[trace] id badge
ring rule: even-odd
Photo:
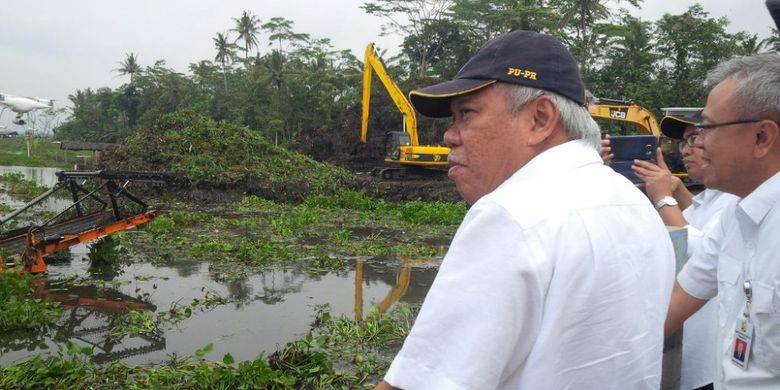
[[[745,370],[747,369],[752,344],[753,330],[754,330],[752,322],[747,318],[742,317],[738,319],[736,324],[734,342],[731,349],[732,353],[731,360],[734,364]]]

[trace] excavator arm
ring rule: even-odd
[[[374,43],[369,43],[365,50],[363,81],[362,102],[361,142],[367,143],[368,122],[370,106],[372,75],[376,74],[389,94],[393,101],[404,117],[404,131],[408,133],[410,138],[411,146],[417,146],[419,143],[418,138],[416,114],[411,104],[401,90],[388,74],[384,65],[375,50]]]
[[[403,131],[390,131],[385,134],[385,160],[390,166],[375,168],[371,173],[385,179],[406,178],[423,175],[427,176],[434,172],[445,172],[442,168],[446,167],[450,149],[445,146],[419,144],[416,114],[413,107],[407,98],[390,76],[376,51],[373,43],[369,43],[366,48],[365,55],[362,96],[361,142],[367,143],[368,121],[370,110],[371,86],[373,73],[377,75],[396,106],[403,116]]]

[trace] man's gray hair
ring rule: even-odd
[[[729,78],[734,77],[738,84],[733,94],[733,103],[738,111],[747,117],[735,119],[771,119],[780,123],[780,53],[764,53],[750,56],[736,57],[720,64],[707,75],[705,85],[711,88]]]
[[[585,141],[596,150],[600,150],[601,140],[600,142],[601,133],[598,125],[591,116],[586,107],[581,106],[572,100],[552,92],[535,88],[520,85],[501,83],[499,85],[505,89],[507,96],[509,106],[512,114],[516,114],[527,104],[539,97],[544,95],[549,97],[557,107],[560,113],[560,122],[566,130],[568,135],[572,140],[581,139]]]

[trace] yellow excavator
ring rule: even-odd
[[[416,113],[408,99],[388,74],[379,56],[375,50],[374,43],[369,43],[365,50],[362,97],[361,141],[366,144],[367,140],[370,105],[372,74],[376,74],[389,94],[391,98],[404,117],[403,126],[403,131],[392,131],[387,133],[385,142],[386,150],[385,162],[390,166],[375,168],[372,173],[386,179],[398,179],[407,177],[416,169],[422,168],[442,170],[447,164],[447,159],[450,149],[444,146],[419,145]]]
[[[661,137],[660,127],[658,122],[652,112],[630,100],[622,100],[599,98],[591,97],[589,101],[588,109],[592,117],[627,123],[633,125],[637,133],[644,135],[653,135],[657,137]]]

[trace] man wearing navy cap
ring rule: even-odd
[[[448,173],[462,197],[472,205],[457,232],[412,329],[378,389],[402,388],[407,389],[659,389],[664,321],[674,275],[674,254],[666,229],[647,198],[626,179],[602,164],[598,151],[600,131],[585,107],[585,93],[576,62],[563,45],[552,37],[528,31],[516,31],[492,39],[465,64],[453,80],[409,93],[413,106],[425,116],[454,118],[443,139],[451,149]]]

